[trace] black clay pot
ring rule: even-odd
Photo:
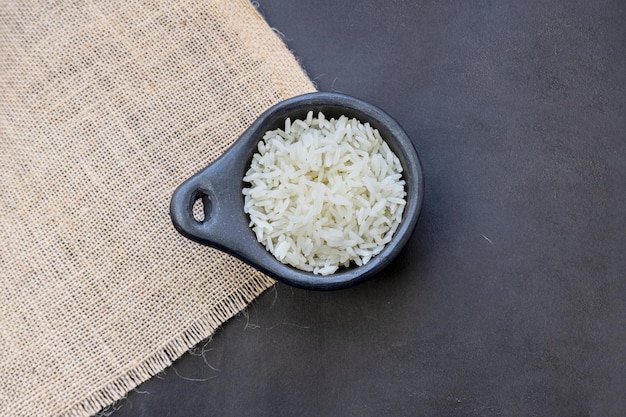
[[[199,243],[211,246],[231,254],[270,276],[292,286],[309,289],[324,290],[344,288],[362,281],[383,269],[397,256],[410,237],[416,225],[422,205],[424,181],[421,164],[411,140],[397,123],[388,115],[378,108],[361,100],[346,95],[331,93],[311,93],[285,100],[263,113],[224,154],[207,167],[187,180],[176,189],[171,199],[170,214],[175,228],[183,235]],[[280,262],[257,241],[254,233],[248,225],[250,220],[244,210],[243,179],[259,141],[266,131],[284,127],[285,118],[304,119],[311,109],[316,116],[321,110],[328,119],[343,115],[366,122],[378,130],[383,138],[398,157],[403,167],[403,178],[406,182],[407,202],[401,223],[393,238],[380,253],[363,266],[356,266],[340,269],[334,274],[323,276],[300,270]],[[191,209],[198,198],[203,200],[205,216],[203,221],[195,220]]]

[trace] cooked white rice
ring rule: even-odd
[[[365,123],[342,116],[338,119],[326,119],[321,112],[316,119],[311,111],[304,120],[286,120],[284,128],[266,132],[243,179],[251,187],[243,189],[245,211],[250,217],[250,225],[258,240],[280,261],[300,269],[323,275],[333,274],[342,266],[365,264],[378,254],[392,238],[400,223],[406,202],[401,162],[381,137],[378,130]]]

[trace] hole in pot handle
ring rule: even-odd
[[[193,218],[198,222],[202,222],[210,218],[211,208],[211,201],[208,196],[200,191],[196,197],[192,208]]]
[[[201,243],[207,244],[207,238],[211,233],[211,223],[216,223],[216,219],[212,219],[212,192],[204,185],[200,174],[196,174],[178,187],[173,194],[170,203],[170,215],[175,228],[179,232],[188,238]],[[194,215],[194,205],[198,200],[202,201],[204,216],[203,220],[197,219]]]

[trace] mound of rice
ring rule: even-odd
[[[250,186],[243,189],[245,212],[250,216],[250,225],[259,241],[280,261],[302,270],[324,275],[335,273],[342,266],[365,264],[378,254],[391,239],[398,227],[406,204],[402,167],[398,158],[384,141],[376,129],[353,118],[326,119],[321,112],[316,119],[310,111],[304,120],[286,120],[284,128],[266,132],[243,179]]]

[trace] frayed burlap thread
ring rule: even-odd
[[[220,155],[266,108],[290,96],[313,91],[313,86],[289,51],[248,0],[142,1],[97,0],[81,2],[1,2],[0,11],[0,416],[89,416],[123,396],[131,389],[161,371],[195,344],[211,335],[217,328],[274,283],[271,279],[227,255],[188,241],[173,230],[168,213],[169,198],[176,186]]]

